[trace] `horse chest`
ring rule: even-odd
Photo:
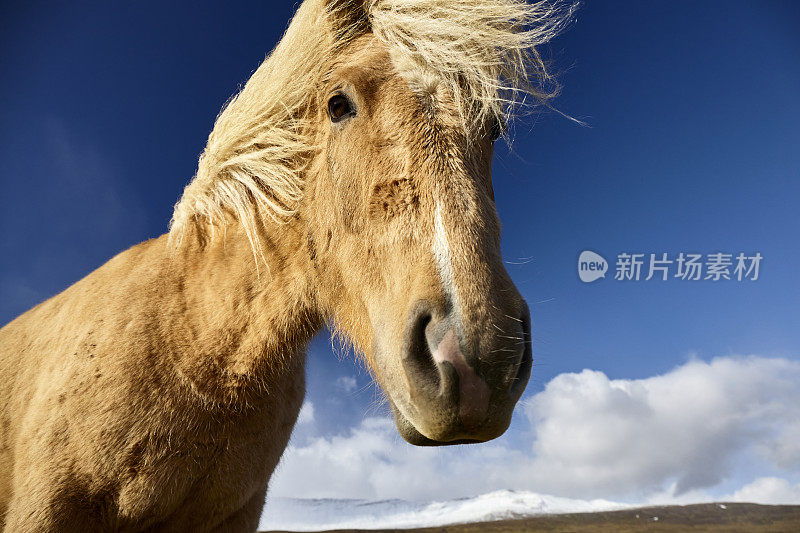
[[[253,416],[232,425],[224,423],[217,427],[207,426],[208,434],[199,434],[195,428],[187,432],[174,431],[167,437],[148,436],[129,446],[121,470],[120,488],[117,500],[117,516],[134,529],[156,526],[164,530],[202,530],[204,525],[217,523],[243,506],[247,501],[264,488],[283,451],[292,428],[274,424],[264,425],[261,416]]]

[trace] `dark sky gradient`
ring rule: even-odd
[[[662,1],[654,2],[587,2],[569,31],[546,50],[565,88],[555,106],[590,125],[584,128],[553,113],[541,113],[516,123],[512,152],[500,145],[494,175],[498,209],[504,226],[503,245],[509,271],[533,309],[536,368],[528,397],[556,374],[594,367],[613,377],[645,377],[668,370],[694,354],[705,359],[718,355],[747,354],[800,358],[800,265],[798,203],[800,196],[800,6],[797,2]],[[173,204],[192,175],[217,111],[278,41],[294,8],[289,3],[103,2],[54,3],[6,1],[0,4],[0,180],[0,323],[6,323],[36,303],[59,292],[125,248],[166,231]],[[596,250],[612,262],[619,252],[760,252],[765,259],[757,282],[616,282],[610,277],[587,286],[576,276],[576,259],[583,249]],[[366,374],[332,355],[324,333],[311,344],[308,391],[329,431],[365,416],[373,399]],[[356,375],[359,390],[349,393],[335,384],[338,377]]]

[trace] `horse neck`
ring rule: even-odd
[[[181,375],[191,383],[191,389],[212,403],[252,403],[272,388],[270,384],[286,379],[286,373],[303,372],[305,345],[322,324],[322,318],[315,305],[313,269],[304,240],[305,235],[289,223],[269,230],[262,229],[260,254],[255,254],[240,224],[233,223],[218,231],[216,237],[203,244],[190,233],[172,260],[170,269],[176,278],[181,304],[172,326],[174,334],[171,351],[177,354],[175,361]]]

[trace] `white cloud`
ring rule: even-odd
[[[314,412],[314,407],[311,401],[306,400],[303,404],[300,411],[298,415],[297,424],[298,426],[302,425],[306,425],[312,423],[315,417]]]
[[[723,499],[727,501],[736,501],[769,504],[800,504],[800,483],[793,485],[784,479],[773,477],[763,477],[757,479],[751,483],[744,486],[729,497]]]
[[[480,445],[434,448],[414,448],[401,440],[390,419],[370,418],[341,435],[312,437],[288,448],[269,490],[272,496],[331,498],[399,498],[409,500],[438,501],[505,489],[524,490],[575,498],[625,499],[634,501],[705,498],[706,491],[731,478],[744,477],[735,470],[745,456],[773,462],[774,468],[788,472],[800,471],[796,434],[800,411],[800,363],[781,359],[723,357],[707,362],[691,361],[666,374],[639,380],[612,380],[600,372],[587,370],[558,376],[519,410],[533,423],[529,446],[512,446],[508,437]],[[775,494],[764,489],[760,494]]]
[[[738,453],[753,447],[781,468],[797,468],[797,443],[786,429],[800,418],[800,364],[783,359],[748,358],[717,358],[710,362],[692,361],[664,375],[640,380],[610,380],[601,372],[586,370],[579,374],[563,374],[555,378],[528,405],[528,414],[536,432],[533,467],[551,491],[584,497],[599,491],[626,495],[652,492],[674,479],[676,493],[718,485],[729,473],[731,462]]]
[[[762,443],[759,446],[761,453],[777,466],[782,469],[797,469],[800,464],[800,418],[796,418],[788,422],[777,430],[778,434],[775,438]]]
[[[341,376],[336,381],[336,386],[342,390],[346,393],[350,393],[354,391],[357,386],[357,382],[355,378],[350,376]]]
[[[503,475],[513,467],[512,460],[524,461],[524,455],[494,443],[477,446],[467,446],[452,448],[422,448],[409,446],[399,437],[392,421],[386,418],[368,418],[344,435],[309,439],[304,446],[289,445],[270,486],[270,495],[282,497],[330,498],[397,498],[409,500],[426,501],[475,495],[486,491],[487,487],[497,490],[510,487]]]

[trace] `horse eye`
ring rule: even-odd
[[[331,121],[335,123],[355,114],[353,107],[349,99],[342,94],[335,94],[330,99],[328,103],[328,110]]]

